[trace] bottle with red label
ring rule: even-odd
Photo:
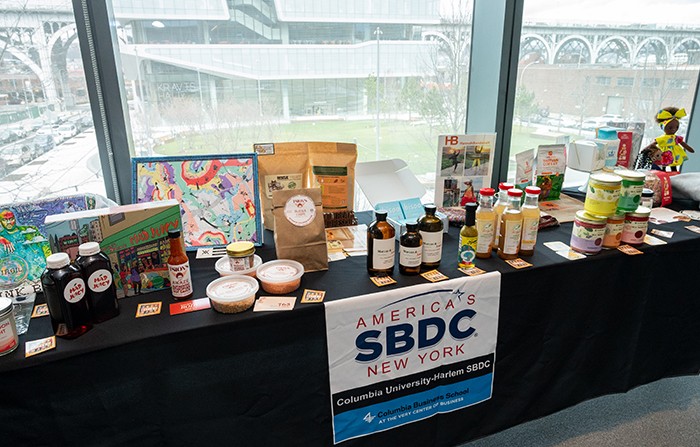
[[[179,229],[172,229],[168,231],[168,236],[170,244],[170,255],[167,262],[168,266],[171,290],[173,297],[177,300],[190,299],[193,295],[193,286],[190,271],[189,259],[185,252],[183,240]]]
[[[110,319],[119,315],[119,305],[117,300],[116,289],[114,282],[114,276],[110,261],[108,256],[100,250],[100,245],[96,242],[89,242],[79,245],[79,255],[75,261],[76,265],[80,268],[87,286],[87,290],[93,323],[100,323]]]
[[[71,264],[67,253],[57,253],[49,256],[46,260],[46,269],[41,276],[41,283],[48,307],[53,329],[56,336],[69,339],[78,337],[92,328],[92,320],[87,293],[87,287],[83,279],[79,268]]]

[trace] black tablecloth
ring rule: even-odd
[[[70,444],[199,445],[332,445],[332,434],[323,305],[298,303],[293,311],[225,315],[208,310],[170,317],[167,306],[173,302],[168,292],[157,292],[121,300],[121,316],[99,325],[76,340],[59,340],[57,349],[31,358],[23,359],[24,341],[52,335],[48,318],[34,319],[18,351],[0,359],[0,410],[2,439],[20,445]],[[700,236],[683,228],[690,224],[676,223],[657,227],[676,232],[668,245],[640,247],[644,254],[630,257],[615,250],[570,262],[541,245],[548,241],[570,242],[571,223],[541,231],[531,268],[516,270],[495,257],[477,263],[483,270],[503,272],[493,398],[485,403],[349,442],[342,445],[455,445],[561,409],[599,395],[623,391],[663,377],[698,373],[700,366],[700,310],[695,274],[700,245]],[[295,294],[299,299],[304,288],[326,290],[326,300],[335,300],[378,291],[366,274],[365,256],[332,263],[328,272],[307,273]],[[218,276],[214,269],[214,259],[192,260],[196,297],[203,296],[206,285]],[[456,270],[457,232],[453,227],[446,236],[440,271],[452,278],[463,275]],[[162,315],[134,319],[138,303],[163,300]],[[256,251],[265,259],[275,258],[271,235],[268,231],[265,246]],[[397,287],[426,282],[422,278],[401,276],[396,270]]]

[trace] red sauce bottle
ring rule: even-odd
[[[186,254],[180,230],[176,229],[172,229],[168,231],[168,236],[170,244],[170,255],[167,261],[172,294],[175,300],[184,300],[193,297],[193,286],[190,272],[189,259]]]

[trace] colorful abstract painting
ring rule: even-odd
[[[234,241],[249,241],[257,245],[262,245],[262,230],[259,209],[260,198],[257,188],[257,156],[253,154],[237,154],[233,155],[174,157],[144,157],[132,159],[133,177],[133,186],[132,191],[134,203],[174,199],[180,201],[185,244],[188,249],[195,249],[208,246],[222,246]]]

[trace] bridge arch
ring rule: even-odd
[[[661,65],[667,64],[669,60],[668,46],[661,38],[655,37],[650,37],[640,42],[634,55],[633,62],[635,64],[642,64],[653,63]]]
[[[593,59],[595,64],[615,64],[613,65],[627,64],[631,63],[632,47],[630,43],[623,36],[612,36],[603,40],[598,46],[595,57]]]
[[[529,62],[540,61],[540,63],[551,63],[551,50],[550,46],[542,36],[535,34],[525,34],[521,39],[519,58],[520,62]]]
[[[572,35],[567,37],[557,44],[554,53],[553,63],[558,64],[590,64],[592,60],[593,49],[588,39],[581,35]]]

